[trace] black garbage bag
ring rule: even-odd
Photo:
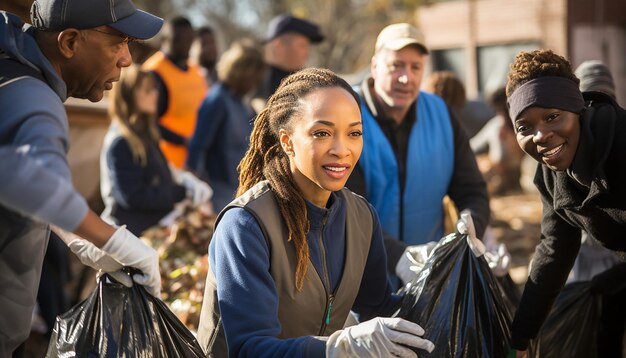
[[[161,300],[151,295],[139,284],[128,288],[114,281],[107,275],[103,275],[96,289],[88,298],[57,318],[46,357],[105,357],[109,358],[120,357],[140,357],[144,358],[161,357],[204,357],[202,350],[193,335],[178,319]]]
[[[504,301],[508,308],[509,312],[515,312],[521,300],[521,294],[518,288],[516,283],[512,279],[509,273],[505,275],[500,277],[495,277],[501,289],[503,296]]]
[[[452,234],[443,238],[414,281],[405,287],[406,293],[397,316],[415,322],[424,328],[425,332],[424,338],[428,339],[435,344],[434,352],[416,351],[420,357],[462,357],[503,358],[509,353],[510,325],[513,317],[504,299],[504,295],[497,281],[483,256],[478,256],[474,252],[480,253],[481,248],[468,245],[468,235]]]
[[[602,296],[592,292],[590,281],[583,282],[577,282],[566,285],[557,298],[549,315],[529,350],[530,356],[534,358],[571,357],[598,358],[598,334],[601,330]]]

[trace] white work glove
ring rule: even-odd
[[[120,226],[102,248],[100,249],[107,253],[114,259],[124,266],[132,267],[139,270],[143,273],[133,275],[134,282],[143,285],[154,296],[160,298],[160,289],[161,281],[159,269],[159,259],[156,251],[147,245],[129,231],[124,226]]]
[[[212,198],[213,194],[213,190],[208,184],[201,180],[191,173],[186,171],[180,171],[177,175],[177,180],[180,184],[186,188],[187,196],[192,199],[194,205],[198,205],[207,202]]]
[[[425,333],[419,325],[400,318],[384,318],[378,317],[368,321],[337,331],[330,336],[326,344],[326,357],[331,358],[342,358],[346,357],[363,358],[398,357],[417,357],[417,354],[407,347],[412,347],[426,350],[431,353],[434,348],[434,343],[420,337]]]
[[[460,214],[456,224],[457,230],[460,234],[464,234],[468,235],[472,238],[477,238],[477,236],[475,228],[471,214],[469,210],[463,210]]]
[[[415,245],[407,247],[396,265],[395,270],[396,275],[402,280],[403,284],[408,283],[415,279],[425,264],[437,244],[437,242],[432,241],[422,245]]]
[[[485,258],[488,264],[495,276],[502,277],[508,274],[511,261],[511,256],[506,247],[503,243],[498,245],[497,250],[489,251],[485,252]]]
[[[470,211],[466,209],[462,211],[456,225],[458,233],[462,234],[467,235],[467,241],[470,248],[476,257],[483,255],[486,251],[486,247],[482,242],[477,236],[474,224],[471,215]]]
[[[107,273],[112,276],[115,280],[128,287],[132,287],[132,280],[129,275],[121,271],[123,265],[118,262],[105,252],[98,248],[90,242],[83,239],[76,238],[67,245],[70,249],[80,260],[84,264],[98,270],[98,279],[103,273]]]

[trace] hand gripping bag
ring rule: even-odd
[[[121,357],[140,357],[144,358],[163,357],[205,357],[197,341],[191,333],[176,317],[161,300],[151,295],[140,285],[136,284],[128,288],[116,282],[105,273],[100,279],[97,287],[88,298],[57,318],[46,357],[104,357],[108,358]]]

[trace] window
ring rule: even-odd
[[[531,51],[540,47],[538,43],[531,42],[529,43],[523,43],[500,45],[479,47],[477,50],[478,62],[478,91],[483,98],[500,87],[506,84],[510,65],[513,61],[516,55],[521,51]]]
[[[431,51],[432,61],[432,71],[453,71],[461,81],[465,82],[466,71],[465,51],[461,48],[455,48],[451,49],[435,50]]]

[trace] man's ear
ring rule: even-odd
[[[77,50],[80,45],[83,36],[79,30],[71,28],[72,29],[67,29],[60,32],[57,37],[57,43],[59,51],[65,58],[69,59],[75,56]]]
[[[371,75],[374,80],[376,79],[376,74],[377,60],[377,56],[375,53],[372,58],[370,64],[370,69]]]

